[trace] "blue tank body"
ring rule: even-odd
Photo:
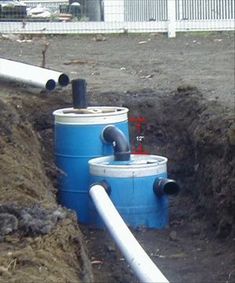
[[[163,179],[167,178],[167,173],[166,168],[162,167],[159,171],[157,164],[155,172],[150,168],[150,173],[144,173],[149,170],[146,165],[141,166],[137,169],[128,169],[128,165],[122,166],[118,163],[115,169],[115,162],[110,162],[110,167],[114,167],[109,170],[109,166],[105,160],[104,163],[105,164],[101,170],[95,171],[91,168],[91,176],[90,180],[91,184],[103,181],[107,182],[111,188],[110,197],[114,205],[126,223],[128,225],[133,228],[138,228],[142,227],[149,228],[162,229],[168,225],[168,198],[166,194],[160,197],[154,193],[153,186],[156,179]],[[92,202],[90,202],[90,221],[94,226],[103,227],[102,221],[98,215]],[[130,171],[129,176],[126,176],[125,169]],[[90,166],[96,162],[95,159],[90,161]],[[100,166],[98,162],[96,166]],[[132,158],[136,158],[133,155]]]
[[[109,124],[109,122],[101,124],[88,124],[80,124],[73,123],[71,124],[60,122],[55,122],[55,161],[56,165],[60,171],[59,184],[58,199],[60,204],[76,211],[78,217],[78,221],[82,223],[89,223],[88,210],[88,204],[89,196],[88,192],[89,186],[89,182],[88,161],[93,158],[103,156],[109,155],[113,153],[113,149],[112,145],[104,143],[101,137],[103,129]],[[110,123],[120,129],[126,136],[129,140],[128,124],[127,120],[122,122]]]

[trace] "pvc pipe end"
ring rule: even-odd
[[[165,194],[170,195],[174,195],[178,194],[180,189],[178,184],[173,180],[168,180],[168,182],[166,182],[164,189]]]
[[[56,82],[52,79],[51,79],[49,80],[48,80],[45,86],[46,89],[50,91],[54,90],[56,86]]]
[[[68,85],[70,80],[69,81],[69,77],[65,74],[61,74],[58,79],[58,81],[59,85],[64,87]]]
[[[111,193],[111,187],[107,181],[105,180],[103,180],[92,184],[90,187],[90,189],[96,185],[98,185],[102,187],[103,187],[103,188],[109,196]]]
[[[154,183],[153,188],[154,192],[160,197],[164,195],[164,194],[169,195],[177,195],[180,189],[179,185],[177,184],[175,180],[169,179],[160,179],[160,180],[157,178]]]

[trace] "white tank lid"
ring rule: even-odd
[[[112,177],[120,178],[133,177],[138,177],[153,176],[165,173],[167,172],[167,158],[165,157],[154,155],[132,154],[130,160],[131,161],[115,161],[113,156],[108,156],[96,158],[89,160],[90,174],[95,176]]]
[[[65,108],[54,111],[53,114],[55,117],[55,123],[66,124],[102,124],[108,124],[122,122],[127,121],[128,117],[127,114],[129,110],[128,109],[128,108],[123,107],[101,106],[97,106],[93,107],[88,107],[84,109]]]

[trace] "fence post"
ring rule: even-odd
[[[104,10],[104,21],[107,22],[123,22],[124,20],[124,0],[103,0]]]
[[[168,36],[169,38],[173,38],[176,37],[176,25],[175,27],[176,19],[176,0],[167,0],[168,16]]]

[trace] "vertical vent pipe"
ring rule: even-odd
[[[82,79],[74,79],[76,80],[72,80],[72,89],[73,105],[74,109],[82,109],[87,108],[86,91],[86,87],[87,85],[86,80]]]

